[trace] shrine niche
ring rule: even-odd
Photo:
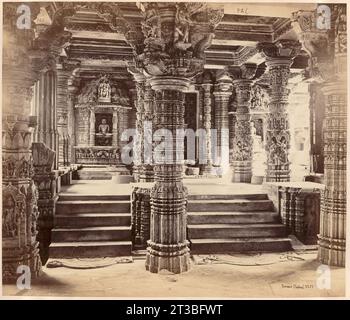
[[[119,164],[120,156],[120,147],[119,140],[121,132],[119,125],[126,110],[131,109],[131,105],[128,90],[125,85],[112,79],[111,75],[103,74],[98,79],[88,81],[83,84],[80,92],[77,96],[77,104],[75,105],[76,121],[76,139],[75,154],[77,163],[86,164],[96,164],[107,165]]]

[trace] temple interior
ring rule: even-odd
[[[53,2],[27,2],[18,10],[18,3],[4,3],[3,49],[2,156],[2,273],[5,293],[12,295],[20,294],[14,285],[19,277],[18,266],[28,266],[33,280],[32,290],[26,290],[25,295],[62,295],[173,296],[258,296],[323,295],[340,296],[344,294],[346,249],[346,206],[347,58],[346,5],[305,3],[215,3]],[[127,287],[136,280],[147,288],[153,285],[160,290],[106,290],[101,286],[90,292],[89,275],[113,287],[108,270],[126,277],[118,286]],[[318,266],[330,266],[335,284],[329,291],[316,289]],[[282,286],[298,283],[313,286],[308,292],[289,291]],[[216,275],[206,289],[197,283],[208,280],[208,275]],[[242,288],[235,292],[231,281]],[[89,270],[70,270],[76,266]],[[291,278],[290,272],[298,274],[298,278]]]

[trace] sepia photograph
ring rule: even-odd
[[[138,305],[138,299],[339,299],[348,297],[346,275],[349,266],[347,208],[347,3],[319,2],[181,1],[177,2],[85,1],[2,1],[2,97],[1,101],[2,133],[2,218],[1,239],[2,299],[135,299],[125,309],[125,315],[158,317],[173,314],[221,315],[221,303],[176,305],[169,309]]]

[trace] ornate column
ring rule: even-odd
[[[118,120],[118,108],[113,108],[112,125],[112,145],[117,149],[119,148],[118,131],[118,125],[119,127]]]
[[[95,146],[95,112],[93,107],[90,108],[89,126],[89,146]]]
[[[257,64],[244,64],[241,68],[232,70],[235,79],[233,82],[236,92],[237,102],[236,117],[233,142],[233,150],[232,159],[233,173],[232,182],[243,182],[250,183],[252,175],[252,159],[253,151],[252,153],[253,144],[251,128],[250,102],[251,98],[251,90],[254,82],[253,79],[256,73],[257,68]]]
[[[118,122],[119,126],[118,127],[118,133],[120,138],[121,136],[124,131],[125,130],[129,128],[129,124],[128,122],[129,116],[132,111],[132,109],[127,109],[123,107],[124,108],[120,108],[118,114]],[[122,152],[122,148],[129,142],[122,141],[120,140],[118,144],[120,151],[121,152]],[[133,128],[133,126],[130,127]]]
[[[140,182],[154,182],[154,175],[152,153],[153,134],[154,108],[154,92],[149,82],[147,80],[144,87],[143,114],[142,118],[143,120],[143,136],[142,145],[143,143],[142,152],[142,169],[140,173]]]
[[[72,145],[74,145],[72,138],[74,131],[74,105],[72,106],[73,101],[72,88],[68,88],[68,83],[71,82],[70,78],[74,69],[80,65],[78,61],[69,60],[56,65],[57,81],[57,120],[58,142],[58,161],[60,166],[67,166],[71,163]]]
[[[290,141],[289,123],[287,111],[289,89],[287,88],[290,71],[290,67],[294,58],[299,51],[301,47],[300,43],[296,41],[283,39],[273,43],[259,43],[258,47],[262,51],[266,58],[266,64],[268,68],[268,72],[270,85],[270,94],[269,113],[267,119],[266,143],[267,159],[266,181],[270,182],[277,181],[290,181],[289,157]]]
[[[323,89],[326,105],[324,127],[324,179],[325,189],[321,193],[321,209],[318,258],[322,263],[345,267],[346,250],[346,171],[347,101],[347,39],[346,4],[330,4],[332,16],[331,30],[317,29],[315,23],[319,15],[314,11],[301,11],[294,14],[294,26],[305,49],[310,55],[310,72],[313,79],[319,82],[323,82]]]
[[[58,171],[54,171],[55,152],[49,148],[48,148],[42,143],[33,143],[32,146],[33,163],[34,169],[34,175],[33,179],[37,185],[38,191],[38,208],[39,212],[38,221],[38,232],[37,239],[39,243],[41,263],[45,265],[49,257],[49,246],[51,242],[51,231],[54,225],[55,207],[58,197],[56,190],[57,188],[56,183],[58,175]]]
[[[332,12],[335,22],[334,29],[334,60],[333,69],[335,73],[333,77],[324,84],[323,91],[326,102],[324,137],[324,154],[325,158],[324,165],[324,181],[326,188],[322,193],[319,244],[319,259],[322,263],[345,267],[346,251],[346,201],[347,197],[346,188],[347,182],[346,178],[347,148],[347,44],[346,4],[342,4],[332,7]]]
[[[215,128],[217,131],[217,135],[216,156],[214,162],[215,165],[220,167],[219,175],[222,175],[225,158],[229,159],[229,124],[228,105],[230,97],[232,94],[232,79],[225,73],[217,77],[217,83],[215,86],[214,94],[215,100]]]
[[[188,270],[190,266],[190,257],[186,234],[187,222],[186,206],[187,190],[182,181],[183,151],[183,137],[176,134],[177,129],[184,129],[184,92],[189,87],[192,77],[202,72],[204,60],[203,51],[210,45],[214,30],[223,15],[223,11],[210,9],[203,4],[181,3],[142,3],[144,18],[142,24],[145,37],[143,54],[137,55],[136,59],[149,79],[149,83],[154,91],[154,123],[155,129],[166,129],[173,136],[163,144],[163,149],[158,145],[154,151],[155,166],[154,164],[155,182],[151,192],[150,238],[148,242],[146,265],[146,269],[152,272],[158,272],[164,269],[174,273],[180,273]],[[158,141],[164,137],[162,132],[158,130],[153,136]]]
[[[208,175],[212,173],[212,155],[211,150],[212,152],[211,135],[211,130],[212,124],[211,124],[212,102],[212,93],[211,91],[213,86],[212,84],[208,82],[209,83],[203,83],[202,85],[204,93],[204,109],[203,126],[206,131],[206,162],[203,166],[203,173],[204,175]]]
[[[2,135],[2,227],[2,274],[4,283],[10,282],[14,283],[19,276],[17,269],[20,265],[29,266],[32,280],[41,273],[41,266],[38,243],[36,239],[37,231],[37,221],[38,211],[37,206],[38,192],[32,179],[33,173],[33,168],[31,151],[32,133],[30,126],[30,106],[32,94],[32,87],[36,80],[37,75],[33,72],[31,59],[29,53],[31,41],[34,36],[32,30],[19,30],[14,22],[18,19],[16,12],[18,4],[14,3],[7,3],[3,5],[4,14],[3,35],[4,39],[2,81],[3,86]],[[30,4],[33,21],[39,11],[39,5]]]
[[[143,137],[144,139],[143,130],[143,126],[144,102],[145,80],[145,76],[140,73],[133,72],[134,80],[135,78],[136,91],[133,95],[133,99],[136,111],[136,115],[135,128],[137,130],[137,134],[135,138],[133,151],[134,159],[134,164],[133,171],[134,177],[136,182],[140,182],[140,176],[142,173],[143,167],[142,169],[143,159]]]
[[[68,131],[68,135],[70,143],[68,151],[68,164],[72,164],[76,163],[75,154],[75,146],[77,145],[76,136],[77,127],[76,123],[75,110],[75,103],[77,88],[74,84],[74,79],[69,79],[68,82]]]
[[[65,70],[64,70],[62,65],[56,65],[57,71],[57,128],[59,139],[58,159],[59,166],[68,166],[68,157],[67,152],[68,150],[67,145],[69,144],[68,131],[68,103],[69,99],[67,99],[68,93],[68,79],[71,73]]]

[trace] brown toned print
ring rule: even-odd
[[[134,297],[138,298],[157,297],[293,298],[346,297],[345,273],[347,224],[346,220],[347,104],[347,15],[345,4],[230,2],[49,2],[3,2],[2,134],[2,293],[4,297]],[[139,314],[136,304],[130,314]]]

